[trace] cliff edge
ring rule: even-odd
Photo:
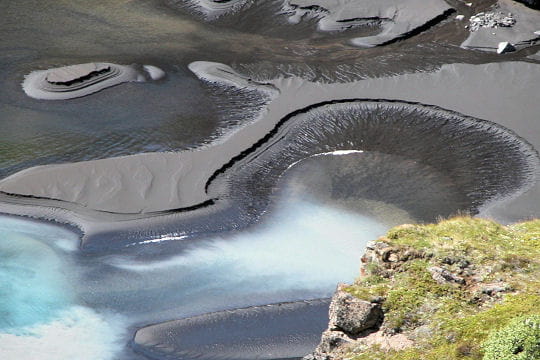
[[[340,284],[331,302],[329,328],[323,333],[321,342],[314,353],[306,356],[303,360],[335,360],[339,359],[362,360],[446,360],[469,359],[494,360],[540,360],[540,219],[504,226],[489,220],[465,217],[459,217],[427,225],[403,225],[390,230],[387,235],[369,243],[361,262],[360,276],[353,285]]]

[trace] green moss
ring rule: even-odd
[[[416,260],[406,264],[402,272],[398,273],[395,277],[392,285],[388,290],[386,294],[386,300],[383,305],[386,317],[388,327],[398,331],[404,328],[410,328],[425,323],[433,310],[434,300],[453,295],[453,289],[448,285],[441,285],[434,281],[431,275],[427,270],[429,263],[424,260]]]
[[[537,340],[523,324],[525,318],[537,319],[540,314],[540,236],[540,220],[534,220],[506,227],[489,220],[464,217],[459,217],[427,225],[405,225],[392,229],[380,240],[399,249],[413,249],[428,255],[423,258],[406,261],[386,277],[379,266],[370,265],[365,268],[367,274],[346,290],[354,295],[367,300],[377,297],[384,297],[385,320],[383,326],[387,330],[400,331],[410,335],[421,326],[427,329],[429,336],[416,337],[414,348],[400,351],[383,351],[376,347],[351,353],[349,358],[356,360],[445,360],[469,359],[484,360],[521,360],[523,357],[497,357],[502,348],[527,348],[527,360],[540,359],[532,343]],[[468,279],[466,284],[460,285],[452,283],[438,284],[427,269],[431,266],[441,266]],[[479,287],[490,282],[506,283],[511,291],[490,296],[482,295]],[[474,277],[474,281],[467,277]]]

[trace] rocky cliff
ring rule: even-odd
[[[387,235],[369,244],[362,259],[359,279],[352,285],[340,284],[331,302],[329,327],[322,335],[321,342],[313,354],[306,356],[303,360],[326,360],[349,359],[357,360],[468,359],[529,360],[540,359],[540,324],[537,324],[540,312],[540,219],[506,227],[487,220],[460,217],[429,225],[404,225],[390,230]],[[502,334],[514,334],[507,342]]]

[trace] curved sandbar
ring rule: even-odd
[[[0,184],[2,192],[27,195],[76,203],[95,210],[122,213],[148,213],[192,207],[216,199],[234,199],[241,204],[259,202],[263,204],[281,175],[292,165],[307,157],[330,151],[353,150],[391,154],[416,161],[432,168],[443,175],[466,198],[456,210],[473,211],[488,200],[511,193],[534,180],[537,156],[533,148],[510,131],[495,124],[434,107],[404,102],[366,99],[353,99],[317,104],[286,116],[260,141],[218,168],[220,162],[213,151],[198,151],[178,153],[153,153],[70,164],[37,167],[22,171],[3,180]],[[201,176],[201,163],[215,170],[208,176]]]
[[[423,171],[436,180],[442,188],[430,200],[434,204],[430,211],[420,208],[427,205],[412,202],[404,209],[422,221],[435,220],[437,216],[449,216],[459,211],[477,212],[480,206],[493,199],[507,195],[536,181],[537,168],[540,164],[538,155],[532,147],[509,130],[492,123],[435,107],[398,101],[372,100],[359,100],[334,101],[313,106],[288,116],[274,135],[251,154],[224,169],[222,179],[219,174],[210,186],[210,192],[228,193],[240,203],[258,202],[263,204],[272,191],[279,178],[290,166],[308,157],[329,151],[359,149],[366,153],[380,153],[394,156],[431,169]],[[405,192],[422,193],[422,188],[415,189],[414,184],[400,190]],[[445,193],[453,195],[453,199],[443,199]],[[384,195],[375,195],[374,200],[382,200]],[[384,181],[379,187],[385,188]]]
[[[320,333],[325,327],[328,317],[329,299],[322,299],[260,306],[218,312],[147,326],[136,332],[132,345],[135,350],[152,359],[202,360],[219,359],[284,359],[301,357],[313,350],[320,339]]]
[[[432,0],[428,1],[422,0],[371,0],[362,2],[347,0],[287,0],[287,8],[294,13],[291,17],[292,22],[297,22],[304,16],[319,17],[318,28],[322,31],[340,31],[359,26],[376,25],[381,27],[381,31],[373,36],[356,38],[351,41],[353,45],[364,47],[371,47],[388,43],[400,38],[406,37],[414,32],[438,22],[446,17],[454,9],[442,0]]]
[[[219,155],[218,151],[187,151],[180,153],[147,153],[138,155],[57,165],[39,166],[24,170],[2,180],[0,187],[2,192],[64,201],[78,204],[94,210],[118,213],[145,213],[192,207],[210,200],[204,189],[207,177],[229,159],[230,150]],[[206,81],[239,88],[263,92],[268,96],[275,97],[279,92],[272,85],[256,83],[237,74],[229,67],[222,64],[202,62],[190,64],[190,67],[198,77]]]
[[[158,80],[164,77],[165,73],[160,69],[151,65],[144,65],[142,68],[134,65],[119,65],[111,63],[86,63],[45,70],[34,71],[27,75],[22,84],[23,89],[27,95],[33,98],[47,100],[62,100],[75,98],[85,96],[116,85],[126,82],[143,82],[147,80]]]
[[[17,196],[17,184],[26,181],[37,186],[43,181],[39,168],[30,169],[0,181],[0,211],[52,219],[75,224],[85,232],[83,243],[86,249],[108,249],[159,242],[155,229],[168,240],[181,239],[200,232],[222,230],[241,227],[253,220],[253,215],[242,201],[230,200],[226,186],[231,177],[222,175],[225,171],[215,173],[229,163],[249,162],[248,154],[244,152],[255,144],[257,149],[267,148],[269,139],[259,141],[284,118],[299,115],[312,105],[356,97],[389,98],[434,104],[479,118],[489,119],[510,129],[521,135],[535,147],[540,147],[540,137],[536,136],[538,104],[529,94],[536,92],[540,77],[536,64],[515,62],[481,65],[448,65],[433,73],[410,74],[380,79],[373,79],[343,84],[328,84],[312,83],[296,78],[278,79],[271,81],[272,86],[261,85],[279,90],[279,96],[273,98],[258,119],[239,129],[221,142],[198,151],[161,154],[145,154],[107,160],[113,166],[149,157],[168,159],[176,156],[181,164],[184,158],[193,168],[186,166],[177,183],[163,188],[167,190],[177,187],[193,200],[200,199],[206,204],[213,199],[212,206],[186,209],[182,212],[173,211],[175,207],[159,212],[112,214],[94,210],[81,204],[49,199],[39,199],[21,193]],[[496,197],[489,209],[491,215],[507,221],[532,216],[540,211],[539,204],[533,201],[540,190],[537,180],[532,175],[523,187],[506,190],[514,194],[503,201]],[[520,98],[519,102],[503,102],[507,95],[507,85],[510,81],[521,83],[512,95]],[[91,162],[41,168],[54,168],[58,175],[70,166],[91,168]],[[160,168],[160,176],[165,179],[179,170],[175,168]],[[531,166],[516,172],[527,176],[516,178],[527,179]],[[42,190],[54,189],[56,179],[51,175],[49,186]],[[535,157],[530,157],[532,150],[519,157],[534,162]],[[498,168],[498,163],[483,163],[483,168]],[[235,198],[242,198],[241,189],[236,189]],[[101,196],[98,191],[90,196],[100,200]],[[483,92],[478,92],[478,82],[483,83]],[[145,203],[134,209],[149,209]],[[225,177],[227,181],[207,181]],[[340,149],[352,150],[344,143]],[[513,135],[517,145],[523,142]],[[514,147],[510,159],[518,152]],[[125,176],[122,181],[131,180],[131,176]],[[287,166],[279,162],[278,168]],[[267,200],[261,200],[263,208]],[[68,181],[60,176],[59,181]],[[476,199],[487,199],[482,195]],[[162,241],[169,244],[175,241]]]

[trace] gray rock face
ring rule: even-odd
[[[461,277],[454,274],[446,269],[445,269],[441,267],[436,266],[428,268],[428,271],[432,274],[432,278],[440,284],[451,283],[464,284],[465,280]]]
[[[359,299],[339,288],[332,299],[329,312],[330,321],[329,322],[329,330],[339,330],[353,336],[360,334],[361,332],[376,326],[383,316],[380,304],[367,302]]]
[[[380,304],[361,300],[344,291],[346,284],[339,284],[331,301],[329,311],[329,318],[328,329],[322,333],[321,341],[314,352],[304,357],[303,360],[329,360],[338,359],[336,354],[338,354],[341,347],[353,341],[365,332],[376,328],[381,322],[383,318],[383,312]]]
[[[513,45],[508,42],[502,42],[498,44],[497,52],[498,54],[502,54],[515,51],[516,49]]]
[[[317,348],[315,352],[304,357],[303,360],[330,360],[335,359],[333,352],[337,349],[344,345],[351,343],[353,340],[348,336],[344,333],[340,331],[335,331],[327,330],[322,333],[321,341]]]
[[[343,345],[347,344],[352,342],[352,339],[344,333],[340,331],[335,331],[327,330],[322,333],[321,342],[318,348],[320,353],[329,353]]]
[[[505,292],[511,289],[511,286],[503,282],[498,282],[496,283],[485,284],[480,287],[481,294],[482,293],[491,296],[495,295],[502,292]]]
[[[501,12],[483,12],[475,15],[470,18],[469,21],[470,22],[469,29],[471,32],[476,31],[481,28],[488,28],[509,27],[513,26],[516,22],[511,13],[505,14]]]

